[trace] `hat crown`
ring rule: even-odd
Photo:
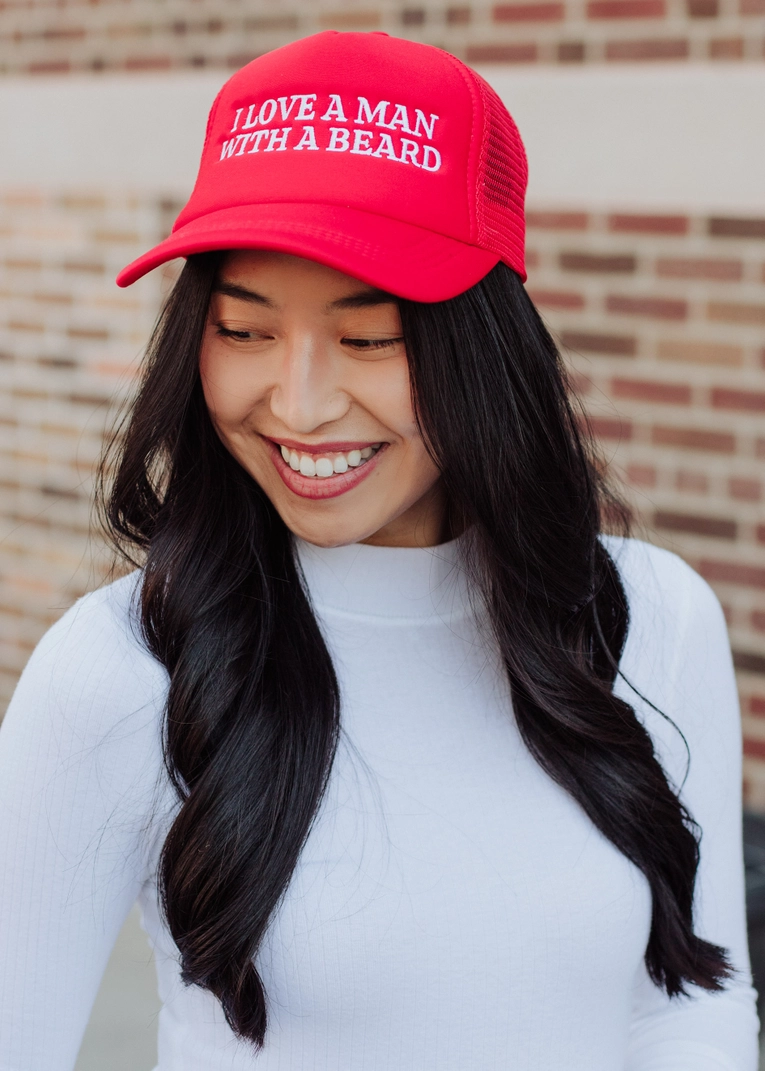
[[[482,78],[450,54],[438,48],[381,34],[327,31],[289,44],[255,59],[229,78],[211,108],[199,171],[193,192],[173,227],[173,248],[184,253],[209,248],[264,247],[314,256],[361,278],[374,279],[369,261],[387,260],[386,279],[392,272],[398,234],[402,279],[388,279],[388,290],[406,296],[415,292],[451,296],[470,285],[501,258],[525,278],[523,258],[526,161],[518,130],[498,96]],[[431,288],[408,285],[406,259],[413,256],[433,275]],[[122,280],[138,277],[128,269]],[[322,240],[329,253],[321,256]]]

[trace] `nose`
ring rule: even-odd
[[[271,393],[271,412],[287,429],[304,434],[311,433],[323,425],[340,419],[349,409],[350,399],[336,379],[335,365],[321,341],[305,330],[287,339],[277,379]]]

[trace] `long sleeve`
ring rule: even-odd
[[[161,801],[158,721],[163,685],[162,673],[125,627],[131,582],[128,578],[79,602],[43,637],[21,678],[0,731],[0,1066],[5,1071],[71,1071],[108,956],[121,926],[147,875],[151,820]]]
[[[643,966],[636,983],[627,1071],[755,1071],[758,1066],[756,996],[751,980],[746,928],[741,807],[741,727],[735,680],[724,618],[717,599],[706,583],[677,557],[652,549],[639,569],[626,569],[626,585],[633,612],[633,630],[624,659],[625,676],[675,723],[686,738],[691,761],[679,733],[621,682],[620,693],[633,702],[652,734],[662,763],[685,805],[701,829],[700,865],[695,900],[695,931],[703,937],[727,949],[737,973],[720,994],[694,988],[688,998],[670,999],[650,981]],[[628,553],[640,557],[642,545],[633,543]]]

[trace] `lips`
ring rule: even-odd
[[[286,486],[301,497],[313,499],[321,499],[339,496],[359,485],[377,466],[378,459],[387,447],[388,443],[329,443],[318,446],[308,446],[288,440],[283,440],[267,440],[274,465]]]

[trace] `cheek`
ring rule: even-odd
[[[258,402],[260,392],[258,383],[254,382],[251,370],[245,369],[242,364],[228,354],[217,353],[215,345],[203,346],[199,362],[200,376],[205,400],[212,419],[219,429],[235,429],[244,422]]]
[[[399,362],[381,362],[375,375],[365,375],[356,396],[357,400],[382,424],[396,434],[402,443],[413,443],[420,438],[412,401],[409,375],[406,360]]]

